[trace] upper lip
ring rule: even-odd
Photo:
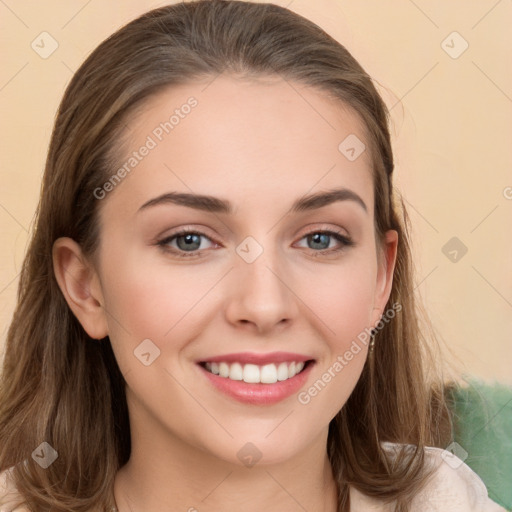
[[[262,365],[274,363],[289,362],[305,362],[314,358],[306,355],[288,352],[257,353],[245,352],[240,353],[233,353],[217,356],[201,359],[198,363],[214,362],[219,363],[223,362],[230,363],[234,363]]]

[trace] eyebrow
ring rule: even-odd
[[[170,192],[161,195],[150,200],[145,203],[139,208],[139,212],[153,206],[169,204],[173,204],[214,213],[232,214],[234,211],[233,205],[227,200],[212,196],[177,192]],[[361,206],[366,213],[368,212],[367,206],[360,196],[350,189],[344,188],[338,188],[301,197],[293,203],[290,212],[296,213],[318,209],[339,201],[352,201]]]

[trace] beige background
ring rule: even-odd
[[[302,0],[274,1],[315,21],[348,48],[377,82],[392,114],[396,167],[396,184],[405,198],[413,226],[417,275],[417,290],[424,299],[438,333],[444,338],[448,352],[461,371],[488,380],[512,383],[512,79],[510,63],[512,4],[509,0],[456,1]],[[0,71],[1,146],[0,201],[0,347],[4,341],[14,306],[18,277],[39,192],[41,175],[54,116],[66,84],[87,55],[107,36],[142,12],[166,4],[147,1],[51,0],[45,2],[4,0],[0,2],[0,32],[3,61]],[[469,249],[453,263],[441,249],[454,236]],[[58,48],[45,60],[31,48],[31,42],[50,48],[48,36],[39,36],[45,30],[58,42]]]

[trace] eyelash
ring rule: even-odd
[[[203,250],[199,250],[187,252],[178,249],[170,248],[168,245],[173,239],[190,234],[202,236],[215,243],[217,243],[205,234],[200,231],[183,229],[157,242],[157,244],[161,249],[167,253],[171,253],[180,258],[201,257]],[[300,240],[305,238],[314,234],[324,234],[332,237],[342,244],[342,248],[333,249],[315,250],[311,249],[315,255],[323,255],[337,253],[355,245],[354,241],[349,237],[339,232],[331,230],[314,230],[302,236]]]

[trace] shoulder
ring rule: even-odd
[[[0,473],[0,512],[31,512],[28,508],[19,505],[23,499],[17,491],[10,470],[8,469]]]
[[[471,468],[455,455],[449,451],[434,447],[425,447],[426,463],[435,470],[432,477],[427,484],[425,488],[420,491],[413,501],[413,510],[432,511],[450,510],[454,512],[507,512],[503,508],[490,499],[485,484],[481,479]]]
[[[425,485],[412,500],[411,507],[411,512],[444,512],[448,510],[452,512],[506,512],[506,510],[489,498],[485,484],[475,472],[460,459],[450,452],[441,448],[427,447],[425,451],[427,467],[434,469],[432,476]],[[354,502],[361,506],[368,505],[366,509],[382,512],[392,510],[392,507],[381,505],[375,499],[371,500],[354,490]],[[402,445],[391,443],[383,443],[383,448],[392,453],[401,448]]]

